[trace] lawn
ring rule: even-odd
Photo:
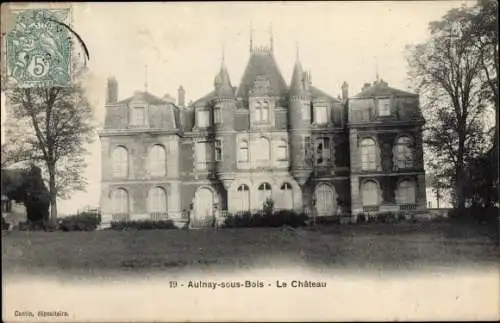
[[[142,273],[146,270],[178,270],[211,268],[218,266],[237,269],[242,268],[271,267],[283,264],[319,267],[388,270],[420,269],[426,266],[454,267],[459,266],[486,266],[498,264],[499,258],[495,231],[484,227],[446,223],[386,224],[327,226],[323,227],[293,229],[283,228],[256,228],[189,231],[181,230],[105,231],[83,232],[23,232],[15,231],[2,233],[2,265],[4,273],[29,273],[58,272],[91,274],[122,271],[133,273]]]

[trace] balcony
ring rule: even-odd
[[[375,212],[379,212],[380,207],[378,205],[375,205],[371,206],[363,206],[363,211],[364,213]]]
[[[117,214],[112,214],[112,221],[115,222],[128,221],[130,219],[130,215],[127,213],[115,213]]]
[[[168,219],[168,215],[167,212],[150,212],[150,219],[153,221],[160,221]]]
[[[410,210],[415,210],[417,206],[415,205],[417,204],[401,204],[399,207],[399,208],[401,211]]]

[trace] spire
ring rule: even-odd
[[[376,81],[378,84],[379,80],[379,72],[378,63],[378,59],[375,55],[375,60],[376,76]]]
[[[214,83],[216,94],[216,95],[221,96],[233,96],[234,94],[234,90],[231,84],[229,74],[226,66],[225,64],[224,51],[223,49],[222,55],[220,71],[219,72],[215,78]]]
[[[250,53],[252,53],[253,49],[253,28],[251,23],[250,25],[250,46],[249,44]]]
[[[290,88],[290,96],[296,96],[304,94],[305,90],[304,85],[304,74],[302,66],[299,59],[298,52],[298,44],[297,47],[297,56],[293,72],[292,77]]]
[[[269,29],[270,37],[270,51],[273,52],[274,43],[273,38],[273,34],[272,23],[270,23],[270,31]]]

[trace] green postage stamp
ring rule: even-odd
[[[13,11],[12,23],[6,35],[6,63],[8,83],[18,87],[38,87],[67,86],[71,80],[71,37],[68,25],[70,20],[70,8],[65,9],[26,9]]]

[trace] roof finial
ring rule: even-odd
[[[252,53],[253,47],[253,31],[252,22],[250,25],[250,47],[249,45],[250,49],[250,53]]]
[[[223,65],[225,62],[225,43],[223,39],[221,49],[222,52],[221,55],[221,61]]]
[[[149,91],[148,90],[148,86],[147,77],[148,79],[147,72],[147,63],[145,66],[145,85],[144,83],[145,88],[145,92]]]
[[[269,29],[270,27],[269,33],[270,31],[270,51],[273,52],[273,34],[272,23],[271,21],[270,25]]]
[[[378,59],[376,55],[375,57],[376,77],[376,81],[378,84],[379,80],[379,72],[378,63]]]

